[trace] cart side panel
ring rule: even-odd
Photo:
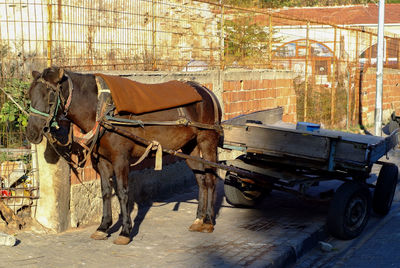
[[[394,131],[393,131],[390,136],[386,137],[381,142],[374,144],[372,144],[369,148],[370,152],[370,156],[369,160],[372,164],[378,160],[384,155],[391,150],[397,146],[398,142],[398,129]]]
[[[359,135],[349,138],[348,134],[343,134],[343,139],[338,143],[336,152],[335,161],[338,162],[346,162],[361,165],[367,166],[371,165],[377,161],[389,151],[394,148],[398,144],[398,140],[397,133],[393,132],[390,136],[384,138],[382,137],[373,136]]]
[[[226,144],[235,145],[258,150],[262,153],[266,154],[270,153],[274,155],[289,155],[313,159],[321,161],[327,161],[329,157],[330,145],[330,141],[328,137],[308,135],[304,133],[281,130],[275,128],[257,127],[252,124],[252,126],[226,125],[224,126],[224,143]]]
[[[360,163],[360,165],[366,165],[367,155],[367,150],[368,146],[367,145],[362,143],[348,142],[342,140],[342,141],[338,142],[336,146],[336,150],[335,159],[336,162],[349,162]]]

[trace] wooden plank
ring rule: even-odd
[[[334,165],[367,166],[372,164],[398,143],[397,133],[389,137],[384,138],[370,135],[363,135],[323,129],[314,132],[297,130],[295,124],[282,124],[282,122],[276,122],[271,125],[248,123],[244,125],[231,125],[227,124],[223,125],[224,131],[224,144],[242,148],[242,151],[252,152],[282,159],[287,158],[308,160],[321,163],[321,169],[326,169],[326,164],[330,158],[331,142],[336,141],[335,152],[332,159]]]
[[[351,142],[341,140],[343,141],[338,142],[336,146],[336,148],[335,161],[350,162],[355,162],[364,163],[366,164],[367,155],[367,151],[368,145],[367,144]]]
[[[224,128],[224,142],[232,144],[235,143],[244,145],[251,148],[258,148],[261,150],[274,152],[302,156],[327,160],[329,156],[329,151],[330,147],[329,138],[322,136],[314,136],[310,134],[302,132],[290,131],[283,129],[276,128],[258,127],[258,125],[252,126],[235,126],[231,125],[231,126]]]

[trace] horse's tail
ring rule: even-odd
[[[222,115],[222,110],[219,102],[217,97],[216,96],[211,90],[204,86],[196,82],[192,81],[187,81],[187,83],[198,91],[200,95],[204,98],[204,94],[208,95],[208,96],[211,100],[213,105],[214,115],[214,125],[218,126],[221,130],[222,131],[217,131],[219,135],[218,142],[218,146],[221,147],[223,146],[223,139],[224,139],[221,125]]]
[[[216,96],[211,90],[204,86],[196,82],[192,81],[187,81],[188,84],[193,87],[198,91],[200,90],[201,91],[205,92],[210,98],[213,104],[214,116],[214,124],[219,125],[220,125],[222,117],[222,110],[219,102],[217,97]]]

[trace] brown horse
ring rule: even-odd
[[[91,131],[96,123],[96,111],[98,103],[98,89],[94,75],[76,73],[54,67],[45,69],[42,73],[32,72],[34,80],[29,88],[29,95],[31,102],[31,113],[28,121],[27,132],[27,139],[36,145],[42,141],[44,133],[51,131],[53,124],[60,120],[60,116],[64,116],[86,133]],[[132,226],[128,208],[128,179],[129,165],[143,154],[146,146],[125,136],[107,129],[95,142],[91,156],[94,169],[100,174],[103,203],[103,214],[100,226],[91,237],[95,239],[106,239],[109,234],[107,233],[112,223],[111,203],[112,187],[109,180],[115,175],[116,181],[116,191],[120,204],[122,223],[122,230],[114,244],[129,244]],[[156,140],[164,147],[174,150],[181,150],[185,153],[195,156],[200,156],[209,161],[217,162],[217,148],[220,136],[217,130],[190,126],[166,125],[151,125],[153,126],[138,127],[118,126],[119,129],[150,141]],[[161,121],[176,120],[183,110],[187,118],[191,121],[209,125],[219,124],[221,117],[221,109],[214,95],[206,88],[194,83],[189,83],[201,95],[202,101],[182,106],[178,112],[178,107],[139,115],[125,114],[114,115],[119,118],[131,118],[144,121]],[[196,218],[189,231],[213,232],[215,220],[214,208],[216,181],[215,170],[198,162],[187,160],[187,164],[194,172],[199,187],[198,206]]]

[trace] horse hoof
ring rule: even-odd
[[[200,231],[202,224],[203,226],[203,220],[200,219],[196,219],[193,224],[189,227],[189,231],[196,232],[202,232]]]
[[[128,237],[122,236],[118,236],[118,238],[113,241],[114,244],[119,245],[126,245],[130,242],[130,238]]]
[[[202,219],[196,219],[193,224],[189,227],[189,231],[196,232],[202,232],[209,233],[213,232],[214,228],[213,224],[205,223],[204,222]]]
[[[99,240],[106,240],[108,238],[108,234],[104,232],[100,231],[96,231],[90,236],[92,239]]]
[[[214,230],[214,225],[212,224],[203,224],[202,227],[201,232],[210,233],[212,233]]]

